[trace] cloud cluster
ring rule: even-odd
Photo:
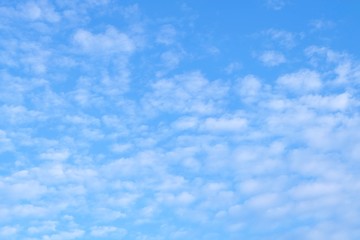
[[[100,239],[358,239],[360,235],[359,173],[360,139],[359,93],[360,65],[357,57],[319,45],[299,44],[301,37],[289,31],[270,29],[256,33],[260,38],[271,39],[270,47],[255,57],[264,64],[256,68],[245,64],[246,70],[240,69],[237,61],[229,65],[227,74],[222,75],[223,65],[204,67],[190,53],[194,46],[193,36],[180,35],[179,26],[193,28],[191,24],[169,19],[147,19],[136,6],[120,6],[111,1],[40,1],[5,5],[0,8],[2,36],[0,40],[0,99],[0,224],[0,237],[6,239],[41,239],[45,240]],[[267,1],[275,9],[284,8],[285,1]],[[292,51],[296,51],[296,64],[289,66]],[[137,17],[129,18],[129,12],[137,12]]]

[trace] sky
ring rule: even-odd
[[[355,0],[256,0],[252,1],[186,0],[163,1],[105,0],[48,0],[12,1],[0,0],[0,240],[70,240],[74,239],[185,240],[249,239],[254,240],[360,240],[360,58],[360,2]]]

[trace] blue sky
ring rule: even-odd
[[[360,122],[359,109],[360,61],[360,34],[358,30],[360,3],[356,1],[314,1],[276,0],[230,1],[181,0],[173,1],[57,0],[0,1],[0,238],[10,240],[133,239],[137,240],[164,239],[230,239],[355,240],[360,238]]]

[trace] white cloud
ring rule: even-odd
[[[4,226],[0,228],[0,236],[2,236],[6,238],[7,237],[13,236],[14,235],[18,232],[18,228],[13,226]]]
[[[113,160],[107,164],[105,164],[101,167],[100,172],[102,174],[107,178],[115,178],[119,176],[124,176],[128,177],[130,176],[134,177],[141,173],[143,177],[154,174],[159,171],[161,171],[162,167],[159,163],[160,159],[157,153],[152,151],[146,151],[142,152],[138,152],[137,155],[130,158],[122,158]]]
[[[99,124],[99,119],[96,118],[88,115],[67,115],[63,117],[65,121],[71,123],[69,124],[80,125],[84,125],[86,126],[91,125],[98,126]]]
[[[96,215],[96,219],[100,220],[102,222],[110,222],[114,221],[128,217],[123,211],[116,210],[109,208],[104,208],[103,206],[99,206],[95,208],[94,209],[93,213],[95,217]]]
[[[93,141],[99,140],[104,138],[105,136],[101,130],[92,128],[83,128],[81,132],[84,137],[89,140],[95,140]]]
[[[152,85],[153,92],[151,94],[147,94],[143,100],[144,107],[150,110],[155,110],[175,112],[188,113],[209,114],[217,111],[216,105],[221,104],[221,98],[227,93],[228,87],[219,81],[209,81],[199,72],[192,72],[184,74],[177,75],[172,78],[156,80]]]
[[[37,43],[33,43],[29,42],[31,43],[22,43],[18,46],[23,52],[24,50],[24,54],[19,56],[20,60],[20,61],[25,69],[36,74],[41,75],[47,72],[47,67],[48,69],[47,63],[50,62],[50,61],[52,54],[51,50],[47,49],[43,47]]]
[[[184,188],[187,184],[187,182],[184,177],[180,176],[165,176],[162,183],[158,186],[155,188],[161,191],[169,191],[171,192],[178,191]]]
[[[284,170],[285,165],[283,163],[283,153],[284,146],[280,146],[283,145],[275,141],[267,144],[259,145],[252,144],[252,146],[239,146],[231,151],[229,158],[232,160],[229,163],[234,171],[238,172],[238,174],[242,176],[239,180],[239,190],[243,189],[242,184],[247,182],[248,178],[255,176],[261,176],[258,180],[266,179],[268,177],[272,178],[272,184],[277,185],[278,183],[273,176],[276,172],[280,172]],[[287,137],[287,135],[282,133],[282,131],[276,128],[272,126],[266,126],[262,131],[278,132],[283,138],[292,137],[290,133]],[[264,134],[254,140],[250,139],[250,142],[257,142],[261,139],[265,139],[268,134]],[[260,189],[267,190],[271,189],[268,184],[262,183]],[[251,184],[255,182],[250,181]]]
[[[195,199],[195,197],[190,193],[186,192],[182,192],[177,194],[169,193],[162,193],[158,194],[157,199],[158,202],[176,206],[182,206],[191,204]]]
[[[5,196],[12,201],[27,200],[34,200],[39,198],[44,195],[47,191],[48,189],[43,185],[35,181],[28,181],[26,182],[19,182],[11,184],[7,183],[0,184],[0,191],[4,197]]]
[[[341,190],[339,184],[323,182],[315,182],[313,183],[305,183],[295,187],[294,188],[290,190],[290,194],[294,196],[292,197],[299,198],[317,198],[321,197],[322,198],[326,198],[330,196],[335,196],[339,194]]]
[[[275,51],[265,51],[259,56],[259,60],[265,65],[270,67],[277,66],[281,64],[286,62],[286,58],[285,57],[282,53]]]
[[[132,148],[132,144],[126,143],[124,144],[115,144],[111,146],[111,149],[113,152],[120,153],[126,152]]]
[[[277,79],[277,83],[279,87],[286,89],[295,91],[300,92],[316,91],[321,89],[322,85],[322,81],[319,73],[318,72],[306,69],[301,70],[293,73],[285,74],[281,76]]]
[[[22,218],[26,217],[35,218],[42,218],[46,216],[50,212],[47,208],[30,204],[22,204],[20,205],[15,205],[11,210],[10,208],[11,216],[11,217],[16,218]]]
[[[246,205],[253,208],[258,209],[268,209],[273,206],[279,204],[279,198],[277,194],[273,193],[262,193],[264,194],[256,195],[245,202]]]
[[[124,229],[119,228],[114,226],[94,226],[96,227],[92,227],[91,230],[90,234],[95,237],[105,237],[109,235],[110,234],[116,234],[117,238],[122,237],[125,235],[126,235],[127,231]]]
[[[21,105],[15,105],[17,106],[11,105],[2,105],[0,108],[0,112],[2,115],[7,117],[7,121],[11,122],[10,123],[15,125],[20,124],[32,122],[39,120],[43,120],[46,118],[41,112],[27,109],[27,108]]]
[[[197,127],[199,123],[199,120],[195,117],[184,117],[177,119],[173,124],[174,128],[180,130],[192,129]]]
[[[26,230],[31,234],[35,234],[47,232],[51,232],[56,231],[57,222],[53,221],[44,221],[46,222],[42,222],[35,226],[30,227]]]
[[[114,27],[108,27],[104,33],[94,34],[86,30],[82,29],[77,30],[73,38],[74,42],[86,53],[101,55],[113,55],[117,54],[130,53],[135,50],[135,46],[133,42],[128,35],[120,32]]]
[[[40,154],[40,158],[42,159],[56,161],[64,161],[68,159],[70,155],[70,152],[66,149],[64,150],[50,150],[46,152]]]
[[[262,182],[258,180],[252,179],[248,179],[244,181],[243,181],[239,184],[239,188],[242,193],[247,194],[257,193],[258,191],[263,190]]]
[[[220,36],[207,31],[196,18],[191,9],[183,10],[180,17],[150,18],[141,13],[141,5],[122,6],[107,0],[69,0],[57,1],[35,0],[25,4],[8,2],[0,10],[0,28],[3,34],[0,40],[0,62],[4,69],[0,74],[0,115],[0,157],[2,161],[0,181],[0,233],[4,239],[44,240],[96,238],[117,239],[125,236],[130,239],[203,239],[236,238],[244,228],[250,237],[266,236],[272,239],[297,239],[301,236],[311,239],[350,239],[357,236],[360,204],[356,200],[360,187],[357,167],[360,147],[358,106],[360,66],[355,57],[323,47],[308,47],[304,57],[301,48],[313,40],[317,34],[307,34],[306,42],[300,43],[302,34],[272,28],[258,34],[267,39],[259,44],[238,32]],[[230,43],[234,38],[251,45],[265,65],[278,66],[290,58],[294,64],[282,68],[265,68],[247,61],[243,51]],[[208,52],[204,45],[219,47],[221,53],[210,59],[203,58]],[[276,8],[281,8],[283,1],[268,1]],[[282,225],[288,229],[285,235],[282,231]],[[150,231],[145,230],[153,226],[159,226]]]
[[[311,46],[305,49],[305,54],[309,57],[310,61],[314,66],[318,68],[322,68],[326,67],[328,71],[336,75],[337,76],[333,79],[333,83],[337,85],[342,85],[347,84],[352,81],[357,82],[360,77],[360,66],[359,62],[354,60],[353,57],[346,53],[342,52],[338,52],[330,49],[326,47],[315,46]]]
[[[248,75],[238,80],[238,91],[243,100],[247,102],[252,102],[258,99],[259,95],[264,93],[262,90],[262,84],[261,82],[256,76],[252,75]]]
[[[140,194],[136,193],[122,193],[118,195],[120,196],[116,196],[116,194],[113,194],[105,199],[105,203],[108,204],[113,207],[128,208],[135,204],[140,197]]]
[[[319,110],[326,110],[341,111],[345,110],[350,106],[351,102],[351,96],[347,93],[340,93],[342,94],[326,96],[316,95],[308,95],[301,97],[299,101],[309,107],[318,109]]]
[[[233,116],[235,117],[229,117],[211,118],[207,118],[202,125],[202,128],[211,132],[224,132],[222,131],[229,132],[236,132],[241,131],[245,129],[247,125],[247,121],[245,118],[241,117]]]
[[[344,58],[342,57],[345,57],[344,53],[339,53],[325,47],[315,46],[311,46],[305,49],[305,54],[310,58],[312,62],[314,62],[319,59],[317,58],[323,56],[327,61],[331,62],[335,62],[340,60]]]
[[[183,205],[183,204],[186,205],[192,203],[195,199],[195,197],[191,194],[187,192],[181,192],[177,197],[177,202]]]
[[[29,2],[25,4],[20,7],[23,12],[24,16],[25,16],[31,20],[35,21],[38,20],[45,20],[52,23],[57,22],[61,20],[59,13],[55,11],[53,6],[52,6],[46,1],[38,1],[38,3],[33,2]]]
[[[51,235],[47,235],[43,236],[43,240],[67,240],[78,239],[84,235],[85,233],[86,232],[80,229],[74,229],[76,230],[68,231],[64,231]]]

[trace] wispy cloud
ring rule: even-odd
[[[92,34],[91,32],[81,29],[77,30],[74,36],[74,42],[79,45],[82,50],[86,53],[104,54],[108,54],[125,53],[131,53],[134,49],[134,45],[130,39],[126,34],[120,33],[113,27],[109,27],[103,34]]]

